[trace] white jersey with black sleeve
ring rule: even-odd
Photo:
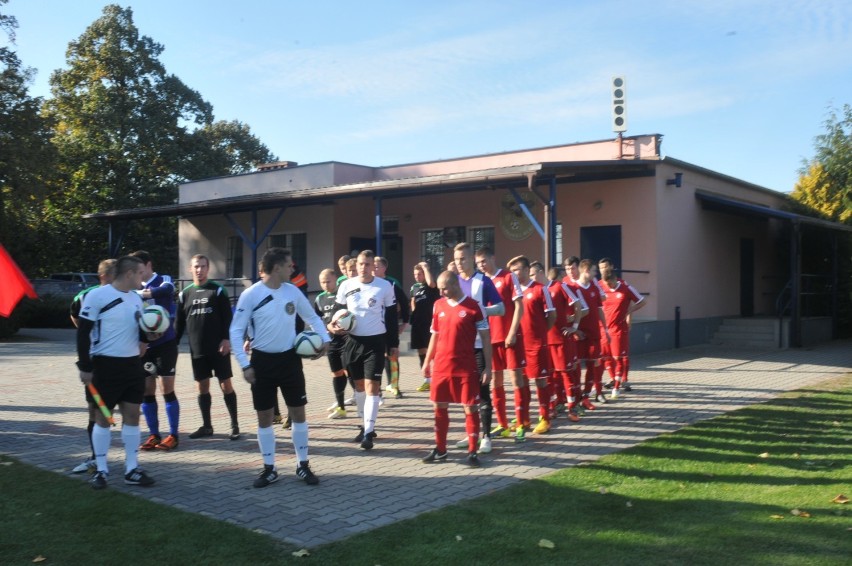
[[[246,336],[251,336],[251,348],[267,353],[279,353],[291,350],[294,346],[296,335],[296,315],[302,318],[313,331],[319,334],[324,342],[330,342],[330,338],[321,319],[316,313],[309,301],[299,289],[292,284],[284,283],[277,289],[272,289],[260,281],[251,286],[240,295],[229,331],[231,344],[242,344]],[[242,348],[233,348],[235,356],[242,369],[249,365],[249,358]]]
[[[109,284],[90,290],[84,297],[80,318],[94,323],[90,336],[91,341],[89,353],[93,356],[104,356],[120,358],[139,356],[140,331],[138,324],[144,302],[135,291],[121,291]]]
[[[350,333],[355,336],[373,336],[385,334],[387,330],[385,314],[387,308],[395,308],[396,301],[393,286],[389,281],[375,277],[368,283],[363,283],[357,276],[342,282],[338,289],[336,301],[356,316],[356,325]]]

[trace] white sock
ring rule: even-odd
[[[303,462],[308,460],[308,446],[309,428],[307,422],[297,423],[298,422],[293,422],[291,427],[292,439],[296,456],[298,462]]]
[[[364,430],[366,434],[374,431],[379,407],[379,396],[367,396],[365,401],[364,414]]]
[[[95,454],[97,466],[97,470],[103,472],[108,472],[107,455],[111,440],[111,432],[109,428],[95,424],[92,431],[92,444]]]
[[[140,427],[137,425],[130,425],[122,424],[121,435],[124,444],[125,452],[125,475],[138,467],[138,454],[141,437]]]
[[[273,426],[267,427],[258,427],[258,442],[264,465],[275,466],[275,434]]]
[[[363,417],[364,413],[365,402],[366,396],[366,391],[356,391],[354,395],[356,403],[358,414],[359,417]]]

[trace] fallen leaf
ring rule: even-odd
[[[455,537],[457,541],[462,541],[463,539],[464,538],[460,535],[456,535],[456,537]]]
[[[769,457],[771,455],[767,452],[766,452],[759,454],[759,457],[765,459]]]
[[[43,561],[47,560],[46,557],[42,556],[43,555],[39,555],[35,557],[32,562],[35,563],[43,562]]]
[[[294,552],[291,554],[295,557],[306,557],[310,555],[309,551],[306,549],[301,549],[299,550]]]
[[[770,518],[778,520],[781,520],[785,518],[783,515],[773,514],[775,515],[771,515]]]
[[[634,507],[633,506],[632,502],[628,501],[627,503],[626,501],[626,507],[630,508]]]
[[[842,424],[838,421],[833,421],[832,425],[838,427]]]
[[[845,504],[849,502],[849,498],[842,494],[838,494],[832,501],[834,503],[841,504]]]
[[[538,544],[538,546],[542,548],[555,549],[555,545],[552,541],[545,539],[541,539]]]
[[[800,454],[798,453],[794,453],[793,456],[793,458],[797,459],[800,458]]]
[[[604,487],[600,487],[599,489],[599,493],[604,494],[608,493],[607,492],[607,489]]]
[[[755,465],[754,464],[750,464],[746,467],[750,468],[750,469],[755,467]]]
[[[792,515],[807,518],[811,517],[810,513],[801,510],[796,508],[797,509],[792,509],[790,512]]]

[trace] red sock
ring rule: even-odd
[[[515,416],[518,426],[523,426],[523,410],[524,396],[522,392],[523,388],[514,388],[514,394]]]
[[[468,453],[476,452],[478,447],[478,440],[480,432],[480,415],[478,411],[477,412],[467,413],[465,415],[465,425],[469,446]]]
[[[585,379],[583,385],[583,391],[585,395],[591,392],[594,383],[594,379],[595,369],[593,361],[586,361],[586,368]]]
[[[623,382],[627,382],[628,377],[629,365],[629,357],[625,356],[621,358],[621,362],[622,366],[621,369],[622,370],[620,374]]]
[[[529,383],[522,388],[523,401],[522,412],[523,419],[522,423],[526,426],[530,421],[530,415],[531,393]]]
[[[449,419],[448,408],[436,408],[434,412],[435,416],[435,431],[436,447],[439,453],[444,453],[447,451],[447,438],[449,426]]]
[[[503,428],[509,428],[506,409],[506,394],[504,386],[494,387],[492,391],[494,406],[499,426]]]
[[[549,420],[550,406],[550,385],[548,384],[543,387],[536,385],[538,404],[539,402],[539,414],[542,419]]]

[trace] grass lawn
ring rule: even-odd
[[[397,564],[711,564],[717,566],[752,564],[852,564],[852,512],[848,506],[834,501],[841,493],[852,500],[852,375],[814,389],[799,391],[667,434],[617,454],[477,499],[309,551],[309,557],[295,558],[293,548],[256,533],[108,490],[96,493],[82,483],[0,457],[0,564],[31,564],[36,557],[45,557],[44,564],[271,564],[275,563],[392,565]]]

